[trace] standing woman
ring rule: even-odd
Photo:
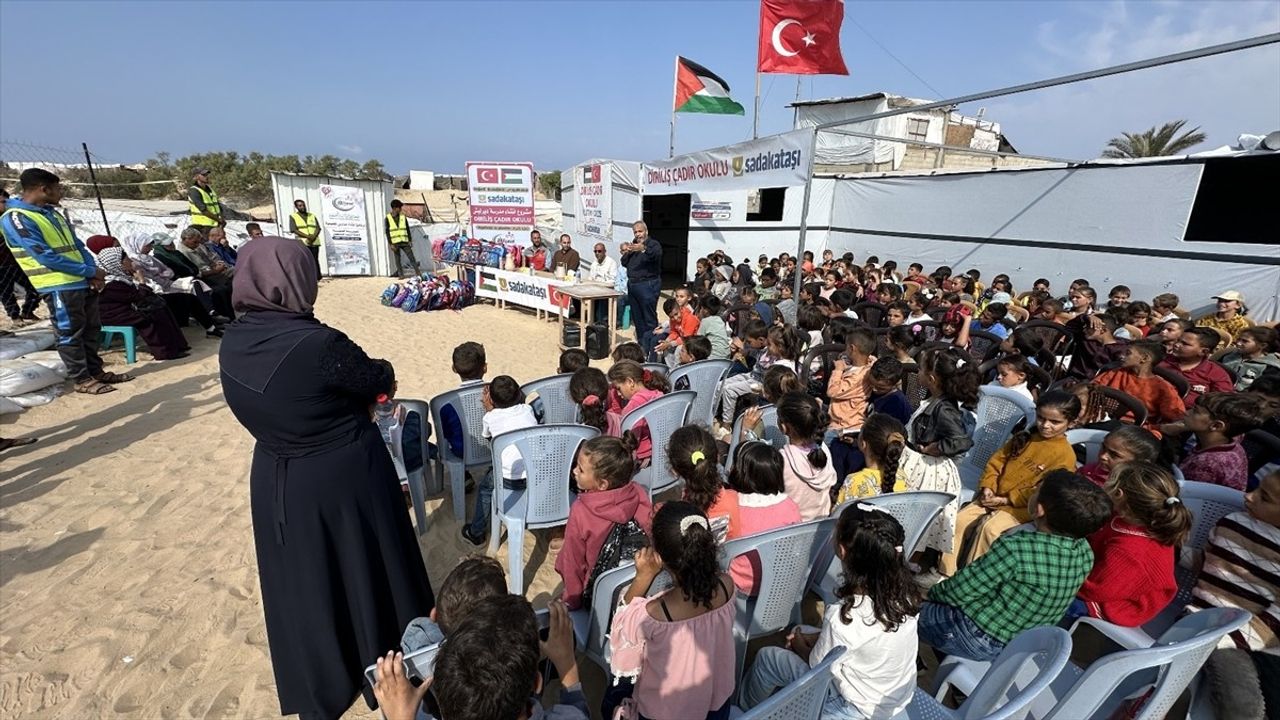
[[[220,355],[222,387],[228,406],[256,441],[250,477],[252,520],[269,646],[282,714],[300,714],[304,720],[339,717],[349,708],[364,685],[362,670],[398,643],[408,621],[428,615],[435,601],[392,462],[369,412],[379,395],[392,392],[391,373],[340,332],[323,324],[312,315],[319,277],[311,253],[297,241],[265,236],[242,247],[233,284],[234,307],[244,314],[227,328]]]
[[[657,307],[661,286],[662,246],[649,235],[647,225],[641,220],[633,223],[633,242],[620,244],[622,264],[627,268],[628,284],[627,303],[631,306],[637,341],[645,352],[646,358],[650,358],[657,340],[653,333],[658,324]]]

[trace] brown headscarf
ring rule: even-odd
[[[239,250],[232,287],[232,298],[235,309],[239,311],[263,310],[307,314],[312,311],[318,290],[318,276],[313,257],[307,249],[298,241],[275,236],[265,236],[246,243]]]

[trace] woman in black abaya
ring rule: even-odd
[[[399,642],[403,628],[414,618],[427,615],[433,606],[433,595],[392,462],[369,412],[378,394],[391,391],[389,374],[342,333],[319,322],[311,313],[319,280],[311,254],[297,241],[265,236],[246,245],[241,251],[233,284],[234,304],[243,317],[226,327],[220,354],[222,388],[230,409],[256,440],[250,479],[252,518],[269,645],[282,713],[310,718],[336,718],[348,709],[364,685],[362,669]]]

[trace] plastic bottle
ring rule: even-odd
[[[391,444],[391,433],[398,424],[398,420],[395,415],[395,404],[387,394],[379,394],[374,409],[374,420],[378,427],[384,443]]]

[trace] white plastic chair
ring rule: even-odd
[[[656,494],[676,485],[680,481],[670,473],[667,461],[667,449],[672,433],[686,424],[690,409],[696,396],[694,390],[672,392],[651,401],[625,415],[619,425],[622,431],[633,430],[642,420],[647,424],[652,446],[651,464],[637,473],[634,480],[648,490],[650,500]]]
[[[912,556],[931,524],[947,505],[954,500],[954,496],[947,493],[928,491],[892,493],[863,499],[846,501],[833,511],[832,517],[838,519],[845,509],[855,503],[870,504],[892,515],[903,527],[905,536],[902,555],[905,562]],[[835,554],[834,541],[827,544],[814,565],[815,575],[810,584],[810,589],[828,605],[838,601],[834,591],[839,587],[842,570],[841,562]]]
[[[833,680],[832,666],[845,653],[844,646],[836,646],[831,649],[819,664],[754,708],[738,717],[738,720],[799,720],[807,718],[818,718]]]
[[[1089,464],[1097,461],[1104,440],[1109,433],[1104,430],[1076,428],[1067,431],[1066,438],[1073,448],[1080,445],[1085,449],[1086,456],[1083,464]]]
[[[508,581],[510,593],[523,595],[523,535],[525,529],[539,529],[567,524],[572,496],[570,490],[573,463],[581,444],[599,435],[597,428],[581,425],[557,424],[533,426],[501,434],[492,439],[492,461],[494,482],[489,553],[497,552],[502,526],[506,527],[509,558]],[[525,490],[508,490],[503,483],[502,455],[505,450],[513,447],[518,451],[523,461],[527,478]]]
[[[732,366],[730,360],[707,359],[679,366],[670,372],[669,379],[673,389],[677,388],[678,380],[687,379],[688,383],[687,389],[694,391],[697,395],[694,401],[687,421],[710,427],[713,420],[718,398],[720,384]]]
[[[971,499],[988,461],[1008,440],[1018,423],[1025,419],[1029,427],[1035,420],[1035,407],[1033,402],[1025,396],[1002,387],[985,385],[979,389],[979,399],[976,412],[976,426],[973,438],[973,446],[957,464],[962,483],[961,502],[967,502]]]
[[[1015,637],[991,663],[979,663],[984,671],[970,687],[968,696],[958,709],[950,710],[923,690],[917,689],[905,712],[894,719],[930,720],[1008,720],[1024,718],[1029,706],[1047,691],[1068,664],[1072,645],[1070,637],[1063,629],[1055,627],[1039,627],[1027,630]],[[941,665],[937,672],[941,676],[945,670]]]
[[[777,408],[773,405],[766,405],[761,407],[761,421],[764,427],[764,437],[760,439],[779,449],[785,447],[790,441],[778,426],[777,415]],[[735,421],[729,443],[729,448],[725,458],[725,466],[731,468],[738,448],[741,444],[738,439],[741,433],[745,413],[738,415]]]
[[[438,458],[435,467],[436,484],[443,486],[444,471],[448,470],[454,515],[459,522],[465,522],[465,473],[468,468],[481,467],[490,463],[491,459],[489,444],[483,436],[483,419],[484,411],[482,398],[485,386],[482,382],[442,393],[430,399],[430,415],[437,436]],[[463,457],[455,456],[449,446],[441,412],[445,406],[453,406],[461,424],[463,445]]]
[[[1178,589],[1174,598],[1157,616],[1140,627],[1134,628],[1120,626],[1098,618],[1079,617],[1071,627],[1072,633],[1078,625],[1090,625],[1107,637],[1126,649],[1149,648],[1174,622],[1189,602],[1196,580],[1196,574],[1189,568],[1179,563],[1174,566]],[[1183,503],[1194,515],[1193,527],[1183,547],[1194,550],[1202,549],[1207,545],[1210,533],[1222,517],[1244,509],[1244,492],[1209,483],[1186,481],[1181,486],[1179,496]]]
[[[569,393],[569,387],[572,373],[551,376],[532,381],[521,386],[521,393],[527,397],[536,394],[540,402],[542,413],[541,423],[545,425],[560,424],[573,424],[579,421],[579,407],[572,399]]]
[[[1139,696],[1153,688],[1153,692],[1142,705],[1134,720],[1156,720],[1164,717],[1193,679],[1221,639],[1246,624],[1252,617],[1249,612],[1238,608],[1207,608],[1180,619],[1161,636],[1152,647],[1113,653],[1099,658],[1085,671],[1071,663],[1054,683],[1051,696],[1059,699],[1049,710],[1037,706],[1032,717],[1053,720],[1101,719],[1111,717],[1125,699]]]
[[[420,426],[419,440],[423,463],[422,467],[407,473],[408,487],[416,521],[417,535],[425,535],[427,528],[427,516],[425,508],[425,496],[433,491],[439,493],[443,488],[432,482],[433,488],[429,490],[425,480],[431,460],[429,450],[429,442],[426,432],[431,418],[429,404],[422,400],[400,399],[397,401],[408,411],[418,415]]]
[[[634,562],[627,562],[617,567],[601,573],[595,582],[590,606],[569,612],[574,631],[575,641],[580,651],[603,669],[608,678],[611,674],[608,637],[614,612],[619,608],[620,599],[635,577],[636,571]],[[654,580],[646,592],[646,597],[652,597],[671,587],[671,579],[664,569]]]
[[[642,369],[663,374],[665,376],[670,372],[670,368],[665,363],[657,362],[647,362],[642,364]]]
[[[406,670],[406,676],[427,680],[433,676],[435,661],[441,646],[438,642],[404,655],[402,660]],[[550,624],[550,614],[548,609],[535,610],[535,620],[539,630],[549,629]],[[376,683],[376,662],[366,667],[364,673],[370,688]]]
[[[736,594],[737,604],[734,632],[737,655],[737,677],[741,677],[747,642],[753,638],[777,632],[798,621],[800,605],[815,561],[829,544],[836,517],[828,517],[787,526],[726,542],[723,546],[722,562],[726,572],[733,559],[751,552],[758,554],[760,571],[755,580],[759,590],[755,597],[749,597],[741,591]]]

